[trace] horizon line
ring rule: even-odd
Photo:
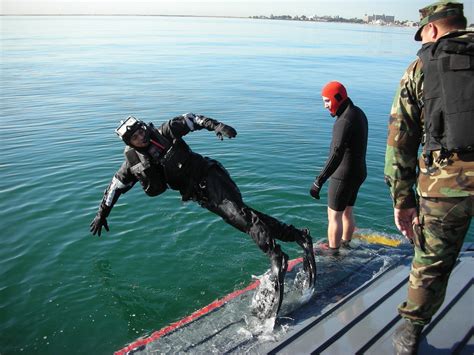
[[[270,18],[269,15],[259,15],[243,16],[221,15],[189,15],[181,14],[183,15],[175,14],[111,14],[103,13],[89,14],[85,13],[79,14],[65,13],[67,14],[50,13],[52,14],[0,14],[0,17],[15,16],[45,16],[43,17],[52,16],[118,16],[129,16],[158,17],[182,17],[205,18],[227,18],[240,19],[273,20],[291,20],[293,19]],[[320,18],[328,17],[326,18],[337,18],[347,20],[363,20],[363,18],[354,17],[350,18],[346,18],[339,15],[325,15]],[[396,20],[399,22],[414,22],[409,20]],[[323,22],[321,21],[308,20],[304,22]],[[276,15],[276,17],[285,16],[287,15]]]
[[[251,18],[249,17],[242,16],[220,15],[186,15],[164,14],[105,14],[107,13],[89,14],[85,13],[81,14],[62,14],[52,13],[50,14],[0,14],[0,16],[153,16],[176,17],[210,17],[233,18]]]

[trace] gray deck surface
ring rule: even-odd
[[[291,355],[308,354],[393,354],[392,337],[394,331],[403,321],[398,314],[397,306],[405,300],[413,250],[409,246],[392,249],[369,244],[361,244],[349,250],[342,260],[334,260],[318,252],[318,281],[315,296],[308,302],[301,305],[294,301],[299,299],[298,293],[285,293],[279,324],[270,332],[271,338],[262,338],[259,332],[253,333],[248,318],[250,301],[254,291],[246,292],[198,318],[159,337],[146,339],[145,344],[131,344],[127,351],[120,351],[121,354],[261,354],[287,354]],[[473,285],[474,263],[474,243],[467,243],[464,247],[450,278],[444,303],[431,322],[423,331],[420,354],[474,354],[474,289]],[[293,279],[300,264],[287,274],[287,280]]]
[[[257,353],[284,354],[394,354],[391,339],[395,329],[402,321],[397,312],[397,305],[405,299],[411,258],[407,258],[400,264],[360,287],[318,316],[308,319],[296,326],[279,343],[267,343],[253,350]],[[474,291],[473,284],[474,262],[474,243],[464,246],[458,262],[451,275],[444,303],[431,322],[424,330],[419,354],[474,354],[474,337],[473,333],[474,317]]]

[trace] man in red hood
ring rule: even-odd
[[[325,85],[321,93],[325,108],[329,110],[331,116],[336,118],[333,128],[332,139],[329,156],[324,167],[321,172],[316,178],[310,190],[311,196],[316,199],[320,198],[319,194],[322,186],[330,178],[328,193],[328,232],[329,250],[332,255],[337,255],[340,245],[349,246],[355,227],[355,222],[353,214],[353,209],[359,189],[366,177],[366,154],[368,130],[368,123],[364,112],[354,104],[348,96],[345,88],[340,82],[332,81]]]

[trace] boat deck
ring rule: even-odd
[[[277,343],[266,343],[255,349],[255,353],[282,354],[393,354],[392,336],[397,326],[403,322],[396,310],[398,304],[405,300],[411,258],[406,258],[398,264],[361,286],[319,315],[308,319],[292,328],[285,337]],[[456,266],[451,275],[444,303],[431,322],[423,331],[423,337],[420,347],[420,354],[474,354],[474,337],[473,333],[474,317],[474,291],[473,284],[474,256],[474,243],[465,245]]]
[[[266,332],[261,331],[260,322],[254,332],[248,305],[259,282],[254,282],[244,289],[238,290],[183,319],[132,343],[115,353],[119,355],[132,354],[216,353],[221,354],[235,353],[256,354],[393,354],[392,337],[394,331],[403,321],[398,314],[397,307],[406,297],[408,279],[413,250],[410,246],[386,247],[371,243],[360,242],[338,261],[323,255],[323,250],[318,249],[318,281],[315,295],[307,303],[299,304],[300,294],[296,291],[286,293],[277,324]],[[474,259],[474,243],[466,243],[451,275],[444,303],[431,322],[424,330],[419,354],[474,354],[474,294],[473,281]],[[299,259],[292,263],[286,278],[290,283],[302,263]]]

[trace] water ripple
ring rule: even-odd
[[[252,274],[262,274],[268,267],[268,259],[248,236],[225,224],[220,218],[193,203],[181,203],[179,194],[171,190],[152,200],[136,187],[121,197],[108,219],[110,230],[99,237],[89,234],[89,224],[95,215],[104,190],[123,159],[123,145],[114,133],[118,121],[131,114],[157,124],[185,112],[203,113],[236,127],[237,139],[218,141],[212,131],[193,132],[184,138],[194,150],[221,161],[237,183],[247,204],[295,226],[310,228],[315,240],[326,236],[326,185],[318,202],[309,197],[308,190],[327,158],[333,121],[322,106],[319,91],[326,81],[337,79],[345,83],[354,102],[365,110],[369,120],[368,179],[361,188],[355,211],[358,227],[394,234],[392,207],[383,179],[386,127],[393,95],[404,70],[417,51],[409,30],[368,26],[231,19],[152,17],[4,17],[0,17],[2,32],[0,139],[2,143],[0,192],[3,245],[0,251],[0,294],[2,349],[4,353],[73,354],[108,354],[140,336],[170,323],[248,283]],[[291,257],[300,256],[302,250],[292,243],[281,243]]]

